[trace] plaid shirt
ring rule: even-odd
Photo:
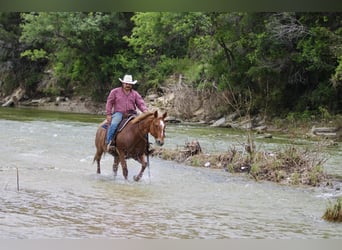
[[[116,112],[120,112],[124,114],[126,114],[130,111],[136,110],[136,108],[143,112],[147,111],[147,109],[144,101],[140,94],[136,91],[132,89],[129,93],[130,94],[125,94],[122,87],[118,87],[111,90],[111,91],[107,99],[106,108],[106,113],[107,115],[111,115]]]

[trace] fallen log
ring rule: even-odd
[[[329,133],[333,133],[337,132],[338,128],[336,127],[317,127],[317,129],[314,125],[311,130],[312,133],[315,134]]]
[[[329,138],[335,138],[339,137],[340,129],[339,127],[317,127],[313,126],[310,132],[310,135],[313,136],[319,136]]]
[[[3,102],[2,107],[6,107],[17,106],[19,101],[22,99],[25,93],[25,89],[24,89],[21,87],[20,87],[16,89],[10,96],[6,98],[7,100],[4,104]]]

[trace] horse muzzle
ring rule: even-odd
[[[156,139],[156,144],[159,146],[163,146],[164,142],[164,141],[160,139]]]

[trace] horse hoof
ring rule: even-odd
[[[134,181],[139,181],[141,179],[139,177],[135,176],[133,177]]]

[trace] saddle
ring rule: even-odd
[[[115,146],[116,137],[118,133],[122,131],[129,122],[137,116],[137,114],[132,112],[133,113],[128,113],[128,114],[123,116],[123,118],[119,124],[113,137],[111,141],[111,145]],[[107,130],[108,129],[108,125],[107,124],[103,124],[102,127],[103,128]]]
[[[131,120],[137,116],[137,112],[134,110],[129,110],[127,113],[123,114],[123,118],[119,124],[115,133],[113,137],[115,140],[115,138],[117,134],[117,133],[121,132],[128,123]]]
[[[120,122],[114,136],[115,139],[116,134],[122,131],[124,128],[128,123],[128,122],[136,117],[136,115],[130,115],[128,116],[123,118],[121,122]]]

